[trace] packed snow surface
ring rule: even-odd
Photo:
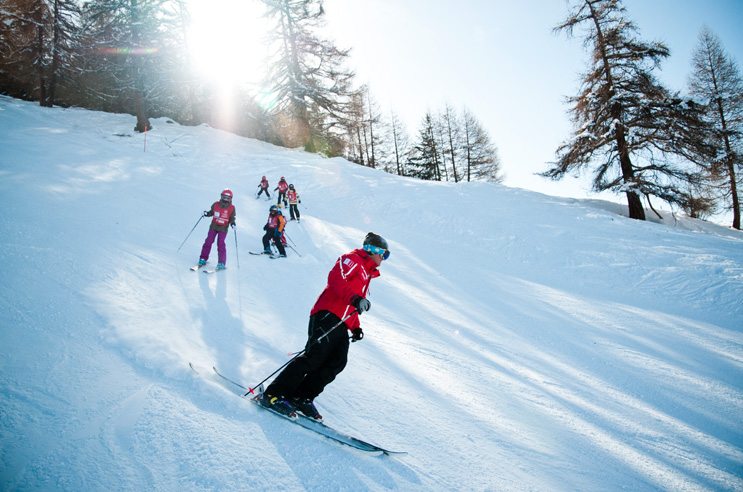
[[[134,117],[72,109],[50,108],[2,97],[0,101],[0,193],[3,264],[0,274],[0,489],[86,491],[433,491],[741,491],[743,485],[743,235],[737,231],[663,212],[663,220],[636,221],[626,218],[622,207],[604,202],[558,198],[495,184],[425,182],[232,135],[206,126],[185,127],[157,118],[147,136],[133,132]],[[357,247],[370,230],[387,238],[392,255],[370,287],[371,310],[362,316],[365,339],[350,346],[349,365],[316,401],[328,425],[407,455],[375,455],[342,446],[263,411],[193,373],[187,363],[209,370],[212,366],[247,385],[255,385],[304,347],[309,313],[337,257]],[[290,222],[286,231],[294,248],[283,261],[247,254],[259,250],[270,201],[254,197],[262,174],[274,188],[282,175],[301,193],[301,223]],[[238,227],[227,236],[228,270],[212,275],[192,271],[210,222],[199,218],[228,186],[234,193]],[[209,265],[217,263],[215,243]]]

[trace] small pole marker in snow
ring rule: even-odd
[[[144,152],[146,152],[146,144],[147,130],[147,126],[149,125],[145,125],[144,140]]]

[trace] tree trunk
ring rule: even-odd
[[[735,171],[735,166],[728,134],[728,127],[722,102],[722,98],[718,97],[716,102],[720,119],[723,136],[723,140],[727,157],[727,169],[730,182],[731,193],[733,204],[733,223],[732,227],[740,231],[740,208]],[[715,83],[715,89],[717,92],[717,83]]]
[[[620,166],[624,183],[632,185],[635,181],[634,170],[629,153],[625,136],[624,130],[621,126],[617,128],[616,138],[619,154]],[[626,191],[628,201],[629,215],[630,218],[640,220],[646,220],[644,209],[640,196],[635,191]],[[612,111],[615,119],[619,120],[620,110],[616,106]]]
[[[59,0],[55,0],[54,3],[53,32],[52,47],[52,57],[50,77],[49,87],[47,97],[47,107],[53,107],[56,99],[57,73],[59,70],[60,48],[60,29],[60,15]]]
[[[626,193],[628,201],[629,213],[629,217],[633,219],[642,220],[646,220],[644,209],[642,205],[642,202],[638,194],[634,192],[628,191]]]
[[[731,186],[731,191],[733,203],[733,222],[732,227],[735,229],[740,230],[741,226],[740,209],[739,197],[738,195],[735,171],[732,157],[729,154],[728,161],[728,169],[730,178]]]
[[[137,123],[134,130],[141,133],[152,128],[146,114],[145,103],[144,99],[142,95],[141,91],[135,91],[135,104]]]

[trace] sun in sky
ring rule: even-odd
[[[196,68],[203,76],[212,82],[223,86],[248,85],[258,85],[264,76],[264,68],[267,52],[265,36],[270,27],[270,19],[264,19],[265,7],[259,1],[235,0],[190,0],[189,5],[192,20],[189,32],[189,42],[192,58]]]

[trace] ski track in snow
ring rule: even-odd
[[[626,219],[621,206],[598,201],[563,199],[486,183],[426,183],[239,137],[204,126],[187,128],[157,118],[143,153],[143,136],[132,132],[132,117],[73,109],[45,108],[0,96],[0,193],[5,266],[0,272],[0,490],[324,490],[355,491],[419,490],[600,491],[633,490],[735,491],[743,489],[743,237],[740,232],[670,214],[644,222]],[[365,339],[351,345],[348,367],[316,401],[328,424],[386,448],[409,451],[404,457],[371,456],[333,443],[259,410],[190,372],[187,362],[212,367],[252,387],[304,346],[309,311],[338,256],[358,246],[369,230],[387,237],[392,254],[371,286],[372,309],[362,316]],[[273,189],[282,174],[300,191],[302,222],[287,225],[290,242],[302,255],[274,261],[246,253],[262,249],[261,239],[271,200],[255,200],[256,183],[266,174]],[[225,186],[234,190],[238,228],[227,236],[228,270],[211,276],[192,271],[209,223],[201,219],[179,252],[175,250]]]

